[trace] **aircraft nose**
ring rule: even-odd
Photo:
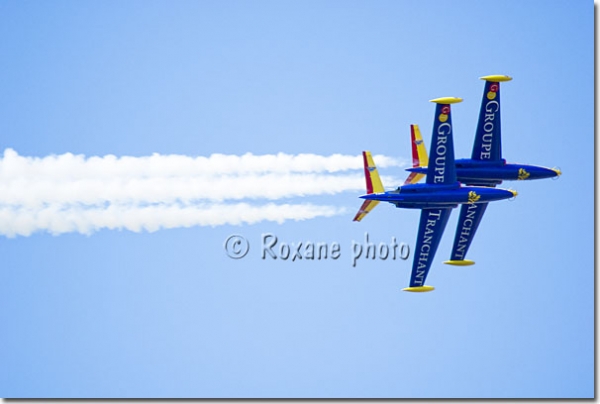
[[[518,192],[514,190],[511,189],[507,190],[513,194],[513,197],[516,197],[518,194]]]
[[[555,172],[557,176],[561,176],[562,174],[561,170],[559,169],[553,169],[551,170]]]

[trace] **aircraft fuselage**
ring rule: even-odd
[[[533,165],[518,164],[506,163],[504,160],[500,162],[491,162],[468,159],[457,159],[455,164],[456,168],[457,180],[463,183],[478,185],[496,185],[501,183],[505,180],[528,180],[550,178],[559,176],[561,174],[559,170]],[[407,171],[426,174],[428,167],[416,167],[414,168],[408,168]]]
[[[498,200],[508,199],[516,196],[516,191],[486,187],[472,186],[461,186],[458,182],[451,185],[414,184],[402,186],[395,190],[381,193],[373,193],[360,196],[362,199],[383,201],[391,203],[400,208],[410,208],[421,209],[436,208],[455,207],[460,204],[473,203],[485,203]]]

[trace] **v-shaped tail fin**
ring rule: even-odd
[[[367,194],[378,193],[383,193],[384,189],[372,156],[369,151],[363,151],[363,160]],[[353,220],[358,221],[362,220],[367,214],[379,204],[379,201],[373,200],[366,200],[358,211]]]
[[[363,151],[363,160],[366,183],[367,194],[376,193],[380,193],[385,192],[372,156],[369,151]]]
[[[411,142],[412,156],[413,168],[422,167],[427,167],[428,161],[428,157],[424,142],[418,125],[414,124],[415,125],[411,125]],[[404,185],[410,184],[414,184],[420,181],[425,175],[425,174],[415,172],[411,172],[405,181]]]
[[[414,124],[415,125],[411,125],[411,135],[412,153],[413,167],[426,167],[428,164],[428,157],[424,142],[418,125]]]

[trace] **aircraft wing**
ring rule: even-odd
[[[414,254],[413,264],[409,287],[402,290],[413,292],[423,292],[433,290],[433,287],[425,285],[425,281],[451,212],[453,208],[438,208],[434,209],[422,209],[417,239],[416,248]]]
[[[432,100],[430,101],[436,103],[436,110],[434,120],[433,131],[428,164],[426,182],[428,184],[452,184],[457,182],[456,173],[451,115],[451,104],[461,102],[463,99],[451,97],[445,97]]]
[[[473,149],[471,158],[474,160],[487,161],[496,161],[500,162],[502,159],[500,105],[500,83],[512,80],[510,76],[496,75],[480,77],[485,81],[484,89]]]
[[[458,222],[454,241],[451,254],[450,260],[443,262],[447,264],[463,266],[474,264],[474,261],[466,260],[465,256],[470,246],[479,225],[487,207],[488,203],[482,203],[478,204],[472,203],[462,205]]]
[[[472,204],[463,204],[461,208],[454,240],[450,260],[443,262],[446,264],[461,266],[474,265],[474,261],[465,259],[466,254],[470,246],[487,207],[488,203]],[[483,186],[494,187],[499,183],[492,181],[487,182],[482,180],[480,181],[468,181],[465,185],[472,186]]]
[[[502,162],[500,102],[500,83],[512,80],[510,76],[494,75],[481,77],[485,83],[474,145],[472,155],[472,160]],[[473,265],[473,261],[464,259],[471,244],[488,204],[476,204],[472,203],[462,205],[450,259],[444,263],[454,265]],[[474,185],[495,187],[498,182],[470,181],[466,185]]]

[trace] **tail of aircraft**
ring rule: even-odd
[[[422,167],[427,167],[429,159],[427,153],[421,134],[419,127],[415,124],[416,125],[411,125],[411,138],[412,154],[413,168]],[[411,172],[403,185],[418,183],[426,174]]]
[[[363,160],[367,194],[378,193],[383,193],[384,189],[372,156],[369,151],[363,151]],[[353,220],[358,221],[362,220],[367,214],[379,204],[379,201],[373,200],[366,200],[363,204],[356,215]]]
[[[369,151],[363,151],[363,158],[364,170],[366,182],[367,194],[376,193],[380,193],[384,192],[384,189],[372,156]]]
[[[426,167],[428,164],[428,157],[424,142],[423,141],[419,127],[420,126],[416,125],[411,125],[411,137],[412,149],[413,167]]]

